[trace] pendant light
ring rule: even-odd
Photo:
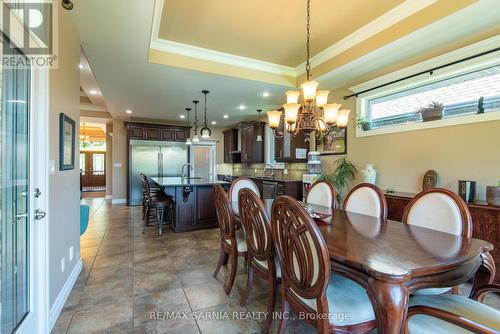
[[[198,142],[200,141],[197,133],[198,129],[198,125],[197,110],[197,104],[200,102],[196,100],[193,101],[194,105],[195,114],[194,127],[194,134],[192,140],[192,142]]]
[[[190,114],[191,108],[186,108],[187,116],[187,123],[188,127],[190,127]],[[189,128],[188,131],[188,135],[186,141],[186,145],[190,145],[192,144],[190,136],[191,129]]]
[[[261,131],[261,127],[259,123],[259,130],[256,141],[258,142],[262,142],[263,140]],[[257,109],[258,115],[258,120],[260,123],[260,115],[262,111],[262,109]]]
[[[211,134],[211,131],[207,124],[207,94],[210,92],[207,90],[203,90],[202,92],[204,95],[204,126],[201,130],[200,133],[202,138],[206,139],[210,138]]]

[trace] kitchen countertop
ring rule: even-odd
[[[291,182],[289,183],[301,182],[302,184],[302,180],[296,179],[291,179],[279,177],[263,176],[247,176],[248,178],[253,179],[265,181],[284,182]]]
[[[179,186],[202,186],[218,184],[224,185],[225,184],[231,184],[225,181],[220,181],[216,179],[189,178],[191,179],[176,177],[152,177],[151,179],[155,182],[162,186],[168,187]]]

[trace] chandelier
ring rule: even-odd
[[[267,112],[269,125],[274,131],[275,137],[281,138],[285,135],[285,131],[289,133],[293,136],[303,133],[308,141],[310,132],[315,131],[323,136],[328,136],[335,127],[347,128],[348,118],[350,111],[346,109],[340,110],[341,104],[334,103],[328,104],[327,102],[329,90],[316,90],[319,84],[315,81],[311,81],[310,46],[310,0],[307,0],[306,51],[306,81],[301,85],[303,98],[303,103],[297,103],[302,92],[298,91],[286,91],[287,103],[280,109]],[[283,117],[286,124],[284,130],[278,129],[280,124]]]

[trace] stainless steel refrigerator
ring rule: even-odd
[[[169,142],[148,141],[140,140],[130,140],[130,155],[129,184],[128,205],[138,205],[142,204],[142,186],[139,174],[143,173],[149,177],[180,177],[182,165],[188,162],[189,151],[188,147],[185,143]]]

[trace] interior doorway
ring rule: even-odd
[[[80,127],[80,189],[83,197],[104,197],[106,189],[106,128],[105,124],[80,122]]]
[[[193,143],[191,147],[190,161],[193,166],[193,173],[194,177],[198,178],[207,179],[213,179],[215,175],[216,165],[216,142],[210,142],[205,142]]]

